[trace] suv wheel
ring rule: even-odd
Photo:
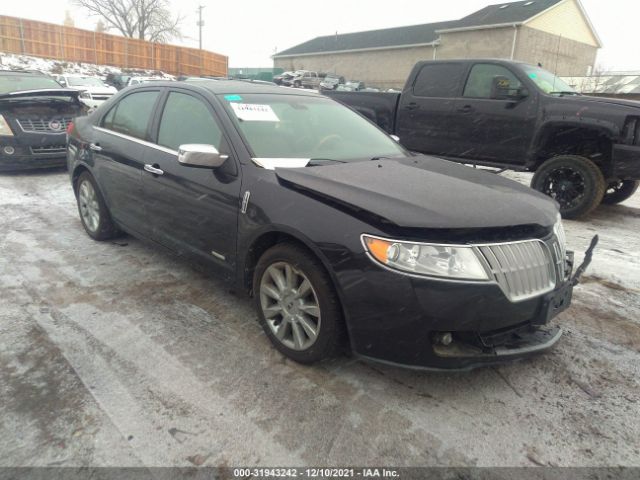
[[[87,172],[83,172],[78,178],[76,185],[76,196],[79,214],[84,228],[88,235],[95,240],[108,240],[118,236],[120,232],[113,222],[107,207],[98,189],[94,179],[91,174]]]
[[[640,181],[636,180],[621,180],[610,183],[605,193],[602,203],[605,204],[615,204],[623,202],[632,196],[637,191],[640,184]]]
[[[312,363],[334,355],[342,344],[343,328],[341,308],[331,280],[320,262],[306,250],[294,244],[284,243],[275,246],[264,253],[256,266],[253,283],[253,289],[260,322],[266,334],[277,349],[286,356],[300,363]]]
[[[592,161],[584,157],[572,155],[561,155],[546,161],[536,170],[531,183],[531,187],[549,196],[558,202],[562,216],[569,219],[580,218],[590,213],[600,204],[604,196],[606,184],[601,171]]]

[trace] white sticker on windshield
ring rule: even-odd
[[[250,121],[279,122],[280,120],[272,109],[270,105],[249,104],[232,102],[230,104],[239,120]]]

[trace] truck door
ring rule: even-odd
[[[445,156],[450,156],[455,141],[450,134],[452,126],[452,115],[456,97],[459,96],[465,66],[464,62],[450,62],[445,63],[425,63],[416,75],[413,82],[409,81],[402,94],[398,108],[396,133],[400,138],[401,143],[407,148],[414,151]]]
[[[525,163],[527,151],[533,136],[537,115],[537,93],[530,90],[526,96],[517,97],[516,92],[524,92],[522,82],[515,73],[505,66],[484,62],[474,64],[470,70],[461,97],[455,101],[451,134],[455,139],[456,147],[455,156],[504,164],[519,165]],[[496,97],[492,89],[492,83],[496,77],[500,77],[507,85],[508,91],[515,93],[513,98]]]

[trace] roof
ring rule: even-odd
[[[523,1],[490,5],[455,22],[454,26],[441,30],[460,29],[478,27],[487,27],[499,25],[521,24],[554,6],[563,0],[525,0]]]
[[[318,37],[273,55],[274,58],[280,57],[380,49],[399,48],[410,46],[428,45],[438,41],[438,32],[465,29],[486,28],[498,25],[520,24],[535,17],[564,0],[524,0],[522,1],[490,5],[459,20],[424,24]]]
[[[177,87],[181,84],[185,84],[204,88],[215,94],[286,94],[308,96],[318,96],[320,95],[312,91],[278,86],[261,83],[233,80],[224,80],[203,79],[196,81],[178,82]],[[162,86],[171,86],[175,87],[177,82],[165,82]]]

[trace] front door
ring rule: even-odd
[[[503,77],[508,80],[509,90],[514,92],[521,88],[522,84],[518,77],[505,66],[489,63],[477,63],[471,67],[461,98],[457,99],[454,109],[451,133],[455,138],[456,147],[455,156],[458,157],[514,165],[523,164],[527,157],[527,151],[531,142],[537,119],[537,94],[531,91],[528,96],[518,99],[502,99],[492,98],[492,83],[495,77]]]
[[[146,149],[145,164],[147,168],[143,175],[143,184],[149,220],[153,226],[153,238],[181,255],[194,256],[218,267],[225,275],[232,275],[235,270],[237,223],[241,183],[238,166],[214,111],[208,100],[196,94],[184,90],[172,89],[166,97],[155,135],[155,147]],[[178,160],[179,146],[185,144],[201,144],[212,145],[229,157],[223,166],[217,169],[191,167],[180,164]]]

